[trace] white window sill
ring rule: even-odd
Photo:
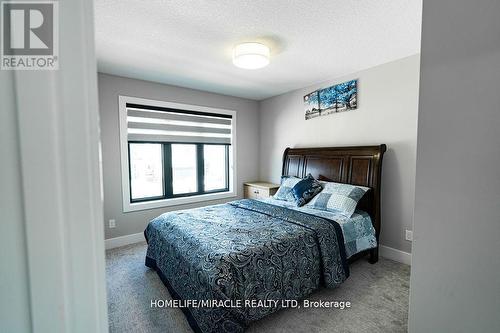
[[[187,197],[183,197],[142,202],[124,204],[123,211],[126,212],[140,211],[143,210],[159,208],[193,203],[223,199],[236,197],[236,193],[233,191],[227,191],[229,192],[224,192],[198,195]]]

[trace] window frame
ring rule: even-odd
[[[129,212],[150,209],[230,198],[237,197],[236,189],[234,185],[236,178],[236,169],[234,161],[236,161],[236,111],[231,110],[153,100],[141,98],[125,96],[119,95],[120,144],[121,165],[122,181],[122,190],[123,212]],[[161,107],[207,113],[228,115],[232,115],[231,140],[231,145],[226,145],[226,165],[227,169],[226,178],[226,188],[204,191],[203,177],[199,175],[204,173],[204,167],[202,162],[200,170],[200,154],[203,161],[203,145],[211,145],[211,143],[174,142],[170,143],[160,142],[128,141],[127,130],[127,104],[137,104],[155,107]],[[146,143],[162,144],[163,166],[164,195],[159,197],[132,199],[131,192],[130,143]],[[172,191],[171,174],[172,176],[171,161],[165,160],[171,156],[171,152],[166,152],[167,146],[171,147],[172,144],[192,144],[197,146],[197,167],[198,191],[191,193],[185,193],[173,195]],[[166,176],[170,174],[170,178]]]
[[[177,198],[184,197],[190,197],[200,195],[225,192],[229,192],[229,145],[222,144],[202,143],[161,142],[151,141],[128,141],[128,160],[129,166],[128,170],[129,178],[130,203],[135,203]],[[132,198],[132,173],[130,155],[130,144],[160,144],[163,162],[162,168],[163,176],[163,196],[158,196],[146,197],[135,199]],[[173,178],[172,155],[171,147],[176,144],[183,145],[192,145],[196,147],[197,186],[198,191],[194,192],[181,193],[177,194],[173,194]],[[225,160],[226,168],[225,181],[226,185],[225,187],[206,191],[204,189],[204,181],[205,177],[204,170],[204,146],[211,145],[224,146],[225,150]]]

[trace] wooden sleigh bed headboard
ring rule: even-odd
[[[370,146],[335,147],[313,148],[288,148],[284,150],[283,160],[282,175],[287,175],[300,177],[304,177],[310,173],[317,179],[320,178],[337,182],[364,186],[372,188],[360,201],[359,208],[370,214],[376,234],[377,242],[379,238],[381,224],[380,209],[380,196],[382,161],[383,155],[386,150],[386,144]],[[371,252],[370,262],[376,262],[378,258],[378,249]]]

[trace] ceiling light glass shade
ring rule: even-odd
[[[265,45],[258,43],[243,43],[236,46],[233,50],[233,64],[238,67],[246,69],[256,69],[264,67],[268,65],[270,61],[270,49]]]

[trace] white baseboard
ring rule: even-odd
[[[411,253],[409,253],[389,247],[388,246],[380,245],[379,248],[379,255],[385,258],[392,260],[409,265],[411,265]]]
[[[141,242],[145,241],[144,235],[141,231],[141,233],[132,234],[113,238],[107,239],[105,241],[105,248],[107,249],[111,249],[127,245]]]

